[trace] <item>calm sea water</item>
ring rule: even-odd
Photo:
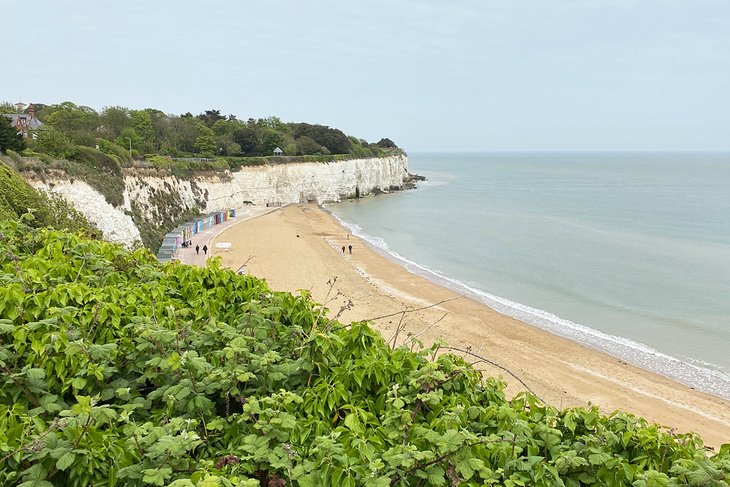
[[[730,398],[730,153],[490,153],[486,154],[411,154],[409,160],[410,170],[429,178],[416,190],[333,205],[329,209],[356,233],[411,270],[480,300],[499,311],[711,393]]]

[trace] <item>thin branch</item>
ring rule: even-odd
[[[467,444],[461,446],[455,451],[446,453],[430,461],[416,465],[407,471],[402,475],[397,475],[391,480],[390,485],[393,486],[401,480],[416,471],[431,466],[444,460],[451,455],[455,454],[459,450],[465,447],[469,447],[469,448],[483,444],[491,443],[508,442],[503,437],[498,439],[483,439],[467,445]]]
[[[478,359],[483,362],[485,362],[506,372],[519,382],[531,393],[537,397],[540,401],[545,402],[519,377],[511,371],[505,367],[498,364],[484,357],[474,353],[468,350],[455,347],[448,346],[444,346],[440,348],[451,350],[464,353],[472,356]]]
[[[403,321],[408,311],[406,310],[399,312],[401,313],[401,317],[396,327],[396,329],[392,337],[388,341],[389,346],[392,340],[391,348],[394,349],[396,348],[397,340],[398,336],[405,328]]]
[[[404,313],[411,313],[420,311],[432,308],[448,302],[464,298],[466,296],[463,295],[443,300],[436,303],[418,308],[404,310],[380,316],[372,318],[360,320],[363,321],[373,321],[395,316]]]
[[[413,338],[417,338],[424,334],[427,331],[436,325],[444,319],[448,314],[449,313],[444,313],[440,318],[430,325],[425,328],[420,332],[413,335]]]

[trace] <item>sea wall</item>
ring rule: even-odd
[[[188,177],[175,176],[171,171],[151,169],[125,169],[124,174],[124,204],[120,207],[114,207],[106,202],[104,197],[84,182],[58,177],[29,181],[35,187],[58,193],[69,201],[103,232],[106,239],[130,245],[141,239],[138,226],[144,222],[156,226],[172,222],[188,211],[195,210],[205,213],[241,207],[246,205],[276,206],[307,201],[323,203],[402,188],[408,173],[408,161],[406,155],[394,155],[389,157],[346,160],[327,163],[294,163],[247,167],[235,172],[228,171],[201,173]]]

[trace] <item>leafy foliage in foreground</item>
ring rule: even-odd
[[[45,229],[35,230],[9,221],[0,225],[0,404],[0,484],[28,487],[111,485],[231,486],[414,485],[454,486],[725,485],[730,477],[730,448],[727,444],[716,457],[706,458],[700,438],[690,435],[675,436],[624,412],[602,417],[595,408],[558,411],[527,394],[506,401],[499,381],[483,378],[459,357],[436,354],[436,348],[415,353],[403,348],[390,350],[379,335],[362,322],[342,327],[306,297],[270,291],[263,281],[222,269],[214,259],[206,270],[177,264],[160,265],[146,250],[130,252],[113,245]]]

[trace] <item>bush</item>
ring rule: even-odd
[[[128,166],[132,164],[133,160],[129,150],[124,148],[113,142],[103,139],[99,139],[98,142],[99,150],[104,153],[108,155],[115,156],[123,165]]]
[[[60,159],[65,159],[69,157],[74,153],[75,147],[71,140],[63,134],[52,127],[47,127],[42,130],[38,131],[38,137],[33,146],[38,151]]]
[[[0,161],[0,220],[18,220],[25,214],[29,213],[33,215],[30,224],[37,227],[45,226],[74,232],[81,231],[87,234],[96,236],[100,235],[97,229],[86,220],[78,211],[57,195],[47,194],[37,191],[26,182],[21,176]]]
[[[87,183],[103,195],[108,203],[116,207],[122,206],[123,202],[124,184],[120,160],[117,156],[109,155],[89,147],[77,146],[74,151],[69,161],[65,165],[65,170],[69,175],[77,178]]]
[[[147,250],[126,251],[119,246],[44,229],[34,230],[15,222],[0,225],[0,294],[0,355],[4,371],[0,385],[0,485],[81,486],[114,484],[121,486],[165,485],[180,486],[236,485],[302,486],[527,485],[539,487],[593,485],[640,486],[679,485],[726,485],[730,477],[730,444],[708,459],[700,439],[692,435],[675,435],[625,412],[603,417],[595,407],[556,410],[527,393],[506,401],[501,381],[485,379],[459,356],[437,354],[440,345],[414,352],[405,346],[393,349],[365,323],[343,325],[326,317],[326,312],[307,297],[271,291],[263,281],[222,269],[217,258],[204,268],[158,263]]]

